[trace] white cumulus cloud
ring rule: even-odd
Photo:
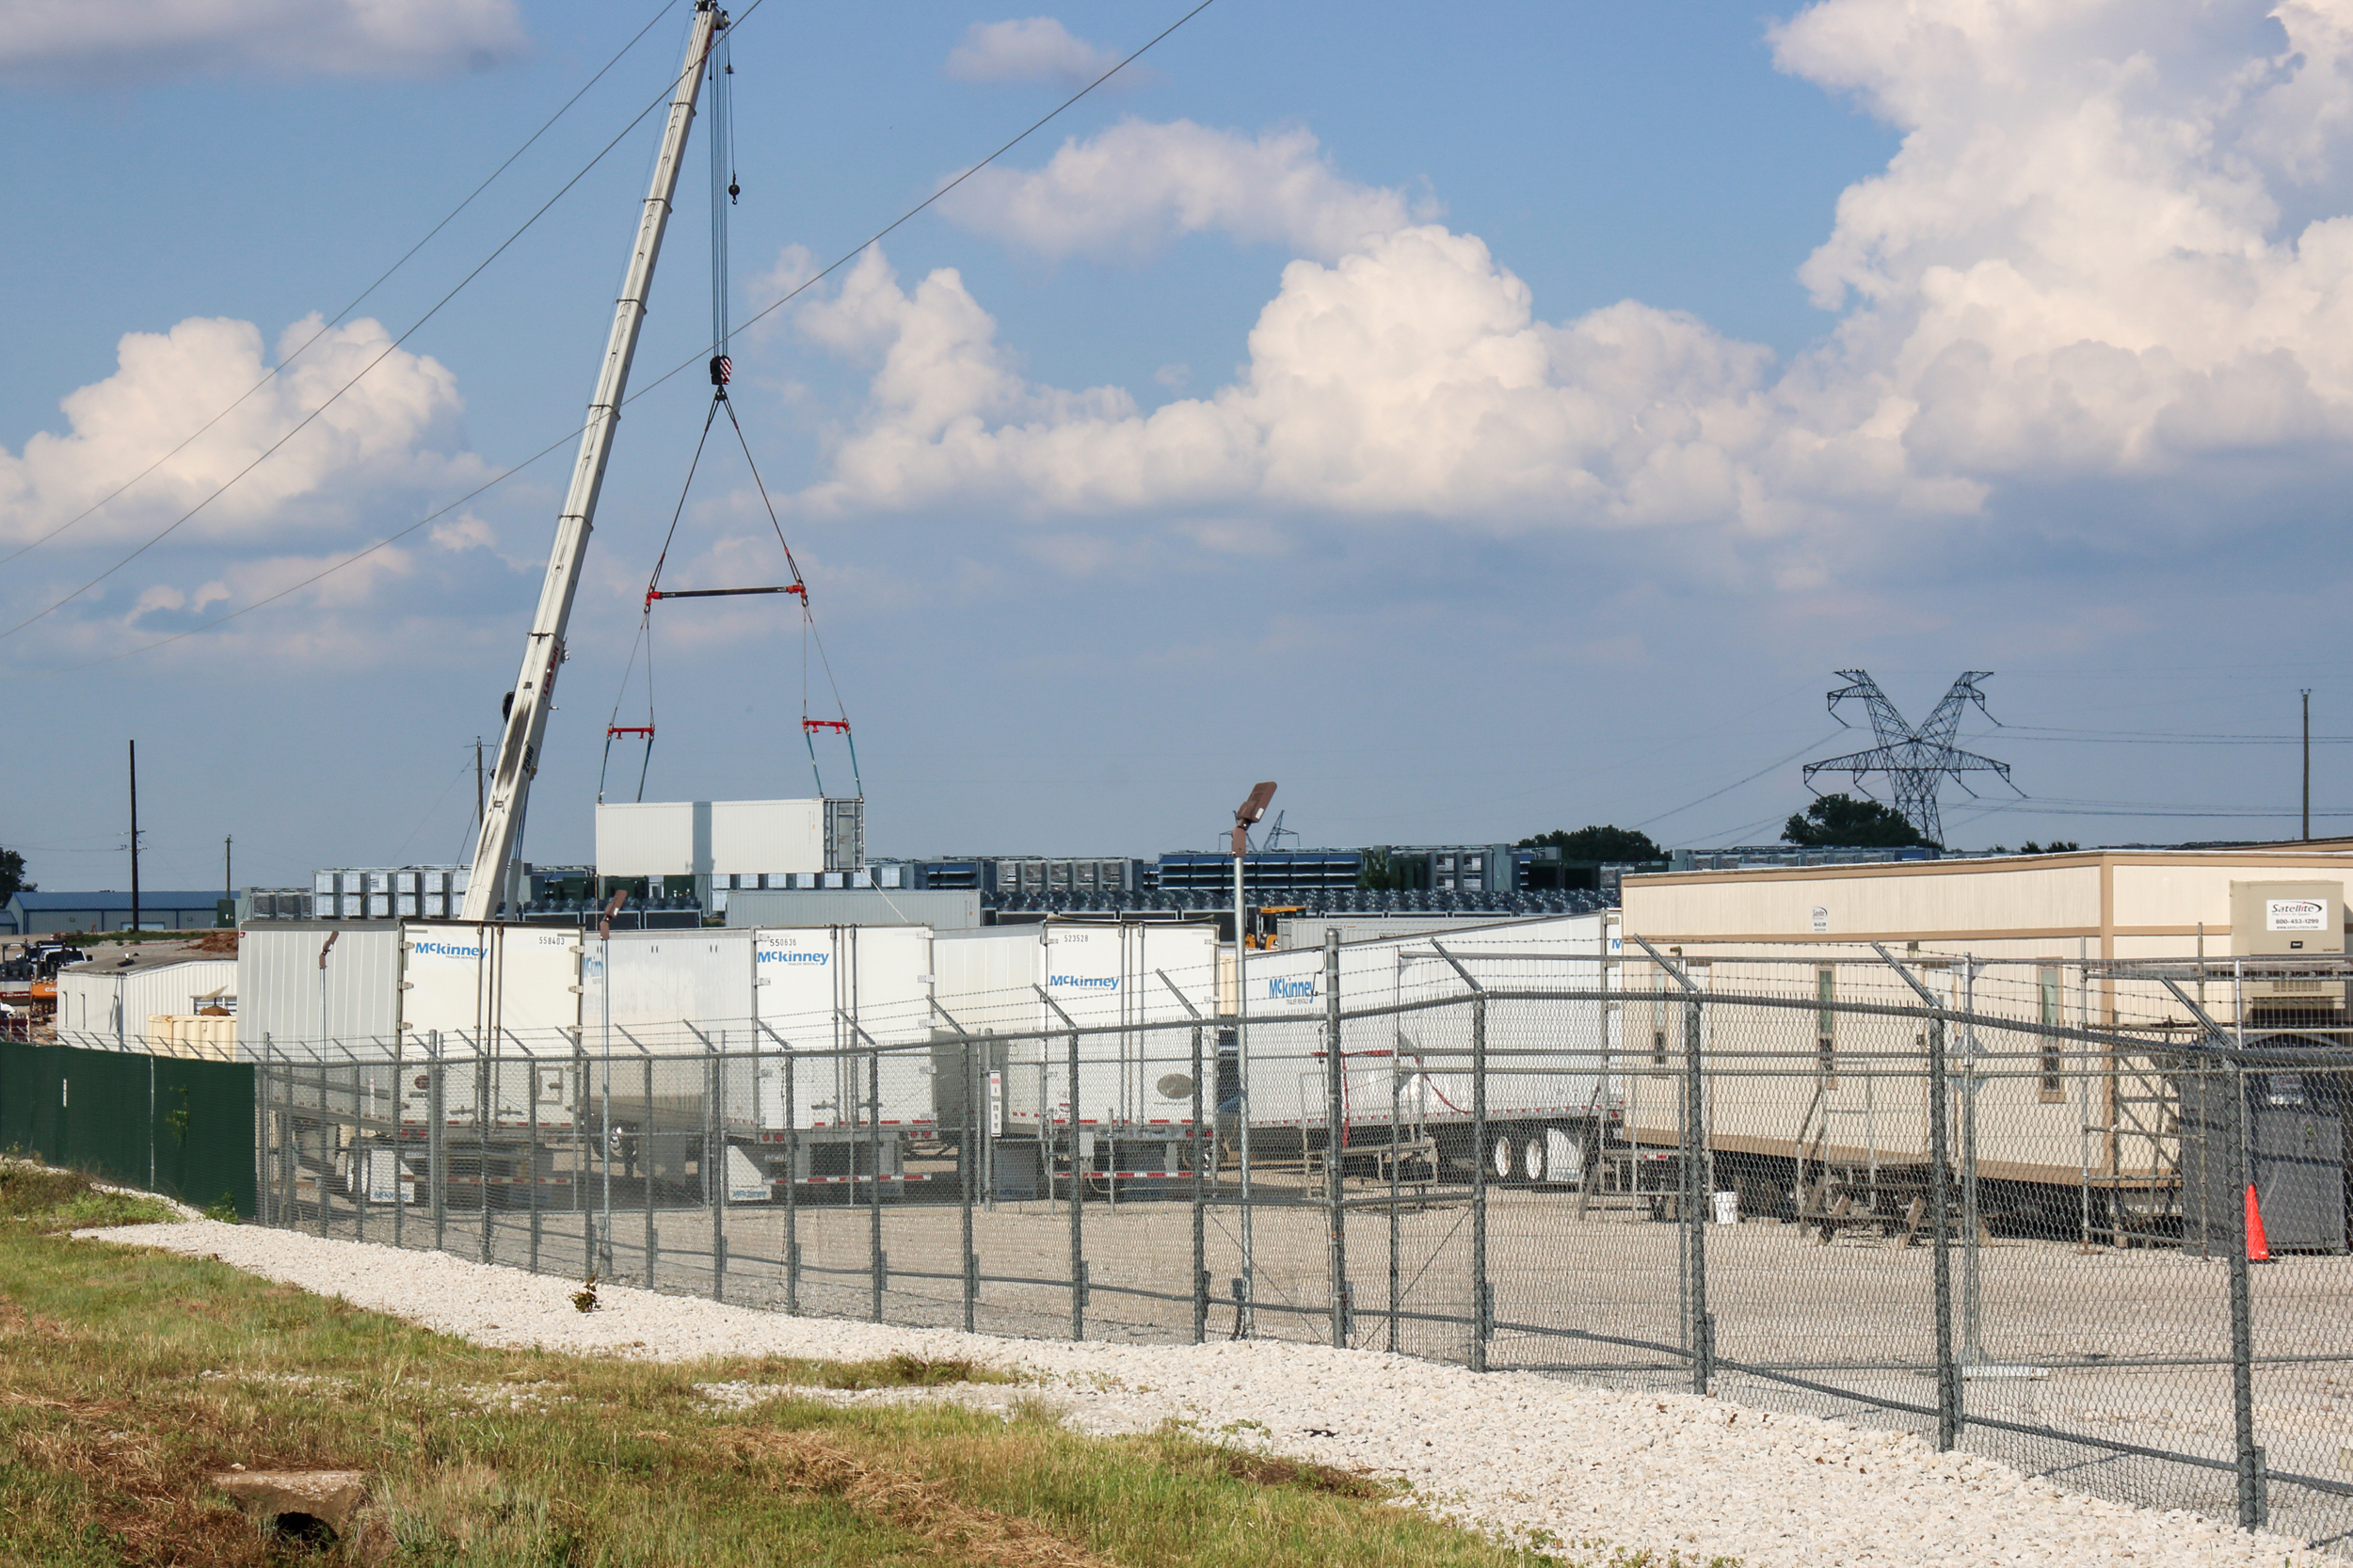
[[[319,334],[291,365],[169,460],[62,537],[69,547],[136,541],[211,495],[322,404],[326,411],[200,512],[183,532],[190,539],[249,540],[278,536],[364,508],[385,494],[478,481],[483,465],[463,448],[456,424],[462,406],[452,373],[430,358],[387,348],[389,334],[377,322],[362,319],[323,333],[315,314],[286,328],[277,349],[281,359]],[[266,370],[261,332],[251,322],[190,317],[165,333],[129,332],[119,342],[117,373],[61,400],[69,429],[33,435],[19,455],[0,449],[0,540],[27,541],[97,503],[253,388]],[[380,362],[329,405],[336,392],[381,355]]]
[[[941,209],[953,222],[1047,256],[1148,254],[1183,234],[1214,231],[1244,243],[1277,242],[1302,254],[1329,260],[1355,249],[1369,237],[1387,233],[1434,214],[1417,210],[1401,191],[1353,183],[1331,169],[1314,135],[1295,127],[1253,137],[1181,120],[1159,123],[1129,119],[1089,140],[1070,139],[1040,169],[984,168],[941,202]]]
[[[490,67],[519,54],[527,40],[513,0],[129,0],[98,8],[69,0],[0,0],[0,78],[41,86],[116,85],[127,79],[255,72],[277,75],[416,76]]]
[[[1691,317],[1626,303],[1561,328],[1535,320],[1527,285],[1495,264],[1481,241],[1432,226],[1401,230],[1330,265],[1297,260],[1251,334],[1246,376],[1209,398],[1176,400],[1145,415],[1116,387],[1070,393],[1027,383],[995,339],[995,323],[950,269],[904,290],[879,252],[868,252],[836,297],[803,312],[801,328],[828,348],[878,360],[868,415],[836,445],[832,478],[807,499],[834,507],[903,506],[975,494],[1031,508],[1091,510],[1255,500],[1316,509],[1541,518],[1569,506],[1632,521],[1715,515],[1737,501],[1723,448],[1748,442],[1766,416],[1757,402],[1766,352],[1723,341]]]
[[[945,70],[951,77],[976,82],[1051,80],[1077,86],[1095,79],[1119,62],[1120,56],[1074,37],[1056,18],[1043,16],[970,25],[948,57]]]
[[[908,507],[975,494],[1032,514],[1217,504],[1342,515],[1418,514],[1492,527],[1709,524],[1784,543],[1786,581],[1820,574],[1824,539],[1912,536],[1886,525],[1984,511],[2005,493],[2089,478],[2241,484],[2248,454],[2313,456],[2340,469],[2353,405],[2353,0],[2292,0],[2282,5],[2089,0],[1821,0],[1772,32],[1781,67],[1860,102],[1904,133],[1887,169],[1849,188],[1801,279],[1836,319],[1822,342],[1785,363],[1692,317],[1626,300],[1554,323],[1479,238],[1417,220],[1400,193],[1354,185],[1333,173],[1304,131],[1251,139],[1190,124],[1128,123],[958,195],[958,220],[1045,254],[1144,252],[1195,230],[1287,244],[1298,254],[1250,335],[1248,361],[1226,387],[1145,411],[1117,387],[1070,392],[1029,383],[953,270],[903,287],[877,254],[799,322],[818,342],[877,365],[868,407],[837,435],[830,477],[806,499],[830,508]]]

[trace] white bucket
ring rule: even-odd
[[[1714,1222],[1719,1224],[1737,1224],[1740,1221],[1738,1195],[1737,1192],[1726,1191],[1713,1192]]]

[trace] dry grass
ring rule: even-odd
[[[1128,1440],[1086,1440],[1025,1400],[1012,1419],[951,1404],[845,1408],[791,1395],[792,1385],[922,1386],[1001,1377],[959,1362],[902,1358],[843,1367],[767,1359],[672,1366],[473,1346],[203,1261],[62,1241],[16,1224],[0,1231],[0,1560],[48,1568],[244,1568],[301,1560],[381,1565],[739,1565],[801,1562],[841,1568],[963,1563],[1002,1568],[1180,1564],[1208,1568],[1307,1568],[1339,1562],[1386,1568],[1499,1568],[1557,1560],[1512,1550],[1395,1506],[1385,1483],[1337,1470],[1225,1449],[1173,1432]],[[370,1474],[370,1498],[347,1538],[317,1552],[258,1532],[206,1479],[239,1464],[252,1470],[354,1468]],[[777,1396],[741,1412],[718,1408],[696,1386],[725,1377],[780,1385]]]
[[[771,1468],[781,1484],[795,1491],[841,1498],[860,1513],[916,1534],[952,1560],[1000,1568],[1109,1568],[1108,1560],[1031,1521],[962,1501],[950,1487],[892,1466],[867,1464],[814,1435],[754,1428],[729,1433],[738,1450],[756,1464]]]

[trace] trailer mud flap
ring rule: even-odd
[[[741,1148],[731,1144],[727,1148],[725,1160],[728,1202],[731,1204],[767,1202],[773,1194],[769,1178]]]

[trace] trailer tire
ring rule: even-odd
[[[1546,1130],[1541,1127],[1529,1130],[1522,1144],[1521,1177],[1531,1186],[1544,1183],[1549,1176],[1549,1138]]]
[[[1490,1130],[1487,1157],[1487,1170],[1490,1180],[1506,1183],[1513,1181],[1517,1174],[1520,1159],[1518,1140],[1511,1128]]]

